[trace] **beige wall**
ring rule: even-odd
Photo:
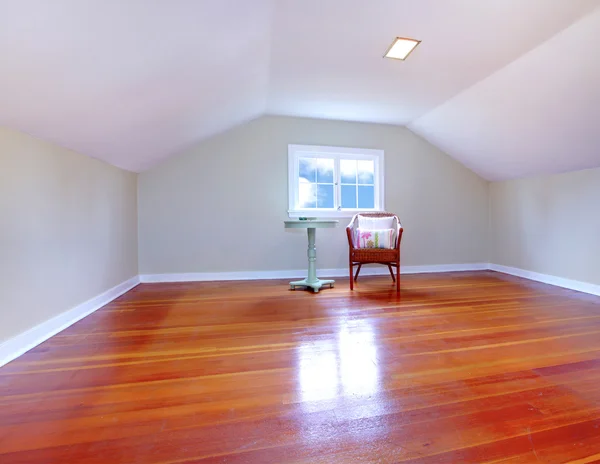
[[[491,259],[493,263],[594,284],[600,284],[600,168],[563,174],[491,183]]]
[[[203,142],[186,152],[139,176],[140,270],[142,274],[304,269],[306,265],[306,232],[285,230],[282,223],[287,217],[288,196],[287,179],[287,144],[325,145],[385,149],[385,193],[386,209],[398,213],[405,228],[403,243],[403,265],[416,265],[488,262],[489,184],[454,160],[405,128],[394,126],[268,116],[261,118]],[[318,264],[319,268],[346,268],[348,254],[343,219],[337,229],[317,231]]]
[[[0,128],[0,342],[18,334],[105,291],[137,274],[137,175],[8,129]]]

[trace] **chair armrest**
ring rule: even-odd
[[[397,216],[395,216],[396,226],[396,249],[399,250],[402,236],[403,230],[402,224]]]
[[[348,242],[350,249],[355,249],[354,245],[353,240],[355,234],[355,230],[357,221],[358,214],[354,215],[350,222],[346,228],[347,238],[348,238]]]
[[[397,230],[397,240],[396,249],[400,251],[401,237],[402,239],[403,229],[399,222]]]

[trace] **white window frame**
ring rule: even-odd
[[[384,202],[384,151],[375,149],[364,149],[340,147],[323,146],[295,145],[289,144],[288,149],[288,214],[290,218],[307,217],[329,218],[350,217],[359,212],[374,211],[385,211]],[[334,159],[334,208],[298,208],[299,184],[299,161],[301,157],[327,158]],[[375,186],[374,195],[375,208],[371,209],[358,208],[346,209],[341,209],[341,188],[340,159],[374,160],[374,182]]]

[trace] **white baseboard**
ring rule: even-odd
[[[264,271],[251,271],[203,273],[146,274],[134,277],[79,305],[0,344],[0,367],[15,359],[36,346],[124,294],[140,283],[218,281],[245,280],[289,279],[305,277],[307,270]],[[408,274],[490,270],[594,295],[600,296],[600,285],[592,284],[501,265],[484,263],[429,265],[413,266],[401,266],[401,274]],[[343,277],[348,275],[348,269],[319,269],[318,274],[324,277]],[[385,266],[365,267],[361,270],[361,275],[387,275],[389,271]]]
[[[145,283],[178,282],[217,281],[246,280],[260,280],[306,278],[307,269],[301,270],[257,271],[223,272],[211,273],[183,273],[161,274],[146,274],[140,275],[140,282]],[[487,263],[471,263],[467,264],[428,265],[416,266],[401,266],[401,274],[407,274],[463,271],[486,270],[490,267]],[[347,268],[336,269],[318,269],[318,275],[324,277],[340,277],[347,276],[349,272]],[[361,275],[389,275],[389,270],[383,266],[377,266],[375,267],[363,267],[361,270]]]
[[[489,270],[489,263],[468,263],[466,264],[453,264],[431,265],[409,266],[401,266],[401,274],[437,273],[450,272],[472,271]]]
[[[54,317],[0,344],[0,367],[15,359],[36,346],[107,304],[128,291],[140,283],[139,276],[136,276],[81,304]]]
[[[511,267],[487,263],[469,263],[463,264],[426,265],[414,266],[401,266],[401,274],[436,273],[466,271],[491,270],[524,278],[577,291],[600,296],[600,286],[584,282],[567,279]],[[223,281],[246,280],[263,280],[304,278],[306,274],[306,268],[301,270],[258,271],[221,272],[211,273],[183,273],[161,274],[146,274],[140,275],[140,282],[145,283]],[[344,268],[339,269],[318,269],[318,275],[322,277],[344,277],[348,275],[348,269]],[[382,265],[372,267],[363,267],[360,275],[388,275],[388,269]]]
[[[600,285],[596,285],[584,282],[558,277],[517,268],[494,264],[490,264],[488,269],[495,271],[520,277],[539,282],[577,291],[594,295],[600,296]]]

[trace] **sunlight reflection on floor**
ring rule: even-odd
[[[300,397],[302,402],[325,400],[341,396],[368,396],[377,392],[380,387],[380,374],[377,362],[377,347],[375,343],[375,334],[372,325],[365,321],[358,321],[350,325],[345,322],[341,325],[337,334],[337,341],[330,340],[316,341],[300,345],[298,349],[298,378]]]

